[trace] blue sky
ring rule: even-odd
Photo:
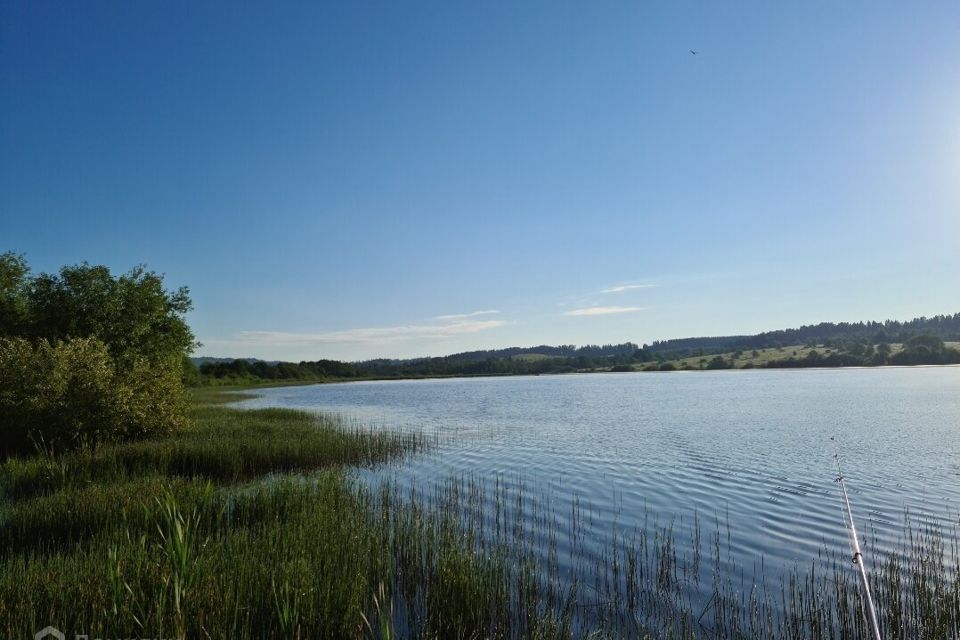
[[[141,262],[165,274],[170,286],[189,285],[197,308],[189,317],[206,354],[298,359],[430,355],[514,345],[617,342],[758,331],[821,321],[897,318],[960,312],[960,5],[956,2],[615,2],[71,3],[32,1],[0,3],[0,248],[24,252],[37,272],[85,260],[123,271]]]

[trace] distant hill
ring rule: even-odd
[[[448,376],[540,374],[598,370],[629,371],[640,365],[654,369],[695,356],[701,368],[728,368],[736,366],[742,352],[793,346],[791,352],[773,360],[766,358],[749,366],[877,366],[885,364],[941,364],[960,363],[960,353],[949,345],[960,341],[960,317],[959,313],[902,321],[839,323],[823,323],[755,334],[674,339],[659,341],[640,347],[634,343],[577,346],[571,345],[520,347],[462,352],[446,356],[405,359],[379,359],[356,362],[325,360],[293,362],[269,362],[253,358],[193,358],[204,381],[219,384],[264,380],[343,380],[373,378],[404,378]],[[705,365],[707,355],[715,356]]]
[[[840,341],[865,340],[872,344],[905,342],[914,336],[925,334],[935,335],[946,341],[960,341],[960,313],[952,315],[939,315],[928,318],[922,317],[906,321],[887,320],[882,322],[831,323],[827,322],[795,328],[765,332],[753,335],[740,335],[705,337],[697,337],[656,341],[643,347],[650,353],[678,356],[695,352],[717,353],[743,349],[775,348],[788,345],[827,344]]]
[[[265,362],[266,364],[275,365],[281,362],[276,360],[270,361],[266,361],[256,358],[249,357],[245,358],[215,357],[191,357],[190,359],[193,364],[198,367],[210,363],[231,363],[237,360],[242,360],[252,364],[256,362]]]
[[[442,361],[452,364],[476,363],[494,359],[540,359],[537,357],[559,357],[566,358],[587,357],[591,358],[634,354],[640,347],[633,342],[612,345],[586,345],[579,347],[575,345],[562,345],[556,346],[542,345],[530,347],[513,347],[491,350],[482,350],[463,352],[437,357],[423,357],[404,359],[375,359],[358,362],[357,366],[369,368],[397,365],[411,365],[434,361]]]

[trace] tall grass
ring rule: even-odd
[[[392,602],[398,629],[414,638],[435,630],[443,636],[460,627],[488,629],[484,637],[581,637],[596,634],[620,637],[691,638],[750,638],[775,640],[858,639],[871,637],[864,620],[859,582],[843,541],[790,570],[768,574],[760,558],[754,567],[737,566],[732,549],[736,533],[720,526],[704,532],[696,519],[686,531],[649,523],[636,529],[615,529],[599,537],[589,509],[575,500],[564,519],[547,497],[530,495],[522,485],[458,478],[400,497],[389,482],[378,488],[379,517],[394,535],[394,574],[413,576],[412,586],[397,585]],[[874,556],[871,583],[885,639],[960,638],[960,600],[958,530],[927,525],[918,530],[905,515],[903,539],[895,550]],[[451,629],[431,623],[439,608]],[[450,559],[443,554],[451,548],[458,550]],[[483,598],[493,594],[493,604]]]
[[[560,518],[560,507],[535,498],[522,486],[460,478],[403,492],[390,482],[375,487],[358,482],[349,467],[377,464],[426,446],[421,436],[375,433],[304,413],[273,410],[242,412],[198,403],[190,431],[166,439],[71,454],[9,460],[0,469],[0,637],[27,637],[50,623],[64,631],[102,637],[253,638],[569,638],[580,637],[826,639],[866,638],[856,581],[846,556],[828,551],[781,577],[731,567],[731,531],[702,531],[696,522],[683,532],[655,525],[615,531],[598,547],[591,511],[576,500]],[[906,528],[900,550],[873,560],[872,584],[886,638],[957,638],[960,605],[955,531]]]
[[[208,479],[218,483],[235,483],[273,473],[297,472],[332,466],[375,464],[415,450],[425,445],[425,439],[419,435],[364,430],[335,417],[285,409],[264,409],[253,411],[239,411],[217,406],[197,404],[191,412],[192,427],[173,437],[122,444],[60,455],[46,453],[28,458],[11,458],[0,469],[0,499],[22,499],[90,485],[102,486],[152,476]]]

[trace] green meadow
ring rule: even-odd
[[[664,360],[664,363],[668,363],[681,370],[706,368],[711,360],[718,355],[730,362],[733,368],[759,368],[766,367],[769,363],[783,360],[792,357],[804,357],[812,350],[821,355],[828,355],[835,350],[821,346],[813,347],[801,345],[792,345],[780,348],[767,348],[755,350],[744,350],[732,351],[704,356],[693,356]],[[899,352],[902,348],[901,344],[891,345],[892,353]],[[649,364],[635,366],[639,370],[652,366]]]
[[[697,355],[680,358],[666,359],[662,362],[633,365],[634,370],[655,370],[664,365],[670,368],[681,370],[693,370],[709,368],[710,361],[719,356],[729,364],[724,368],[764,368],[785,360],[806,358],[812,351],[821,357],[827,357],[834,353],[838,353],[838,349],[822,346],[792,345],[783,347],[751,350],[745,349],[701,356]],[[903,343],[891,343],[889,353],[892,357],[904,350]],[[944,342],[946,349],[960,350],[960,342]]]

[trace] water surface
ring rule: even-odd
[[[749,568],[762,560],[767,567],[810,561],[824,545],[845,552],[846,541],[833,454],[840,453],[858,525],[872,549],[891,548],[903,534],[904,512],[921,522],[947,524],[957,522],[960,493],[960,368],[954,367],[827,369],[605,374],[367,382],[264,389],[261,397],[242,403],[247,407],[277,406],[344,413],[376,428],[424,430],[447,436],[430,452],[366,475],[367,479],[393,478],[400,484],[425,488],[452,475],[523,484],[531,494],[547,496],[562,518],[575,496],[590,507],[593,543],[601,549],[607,529],[649,526],[651,517],[662,523],[690,524],[695,516],[703,528],[730,531],[729,546],[734,562]]]

